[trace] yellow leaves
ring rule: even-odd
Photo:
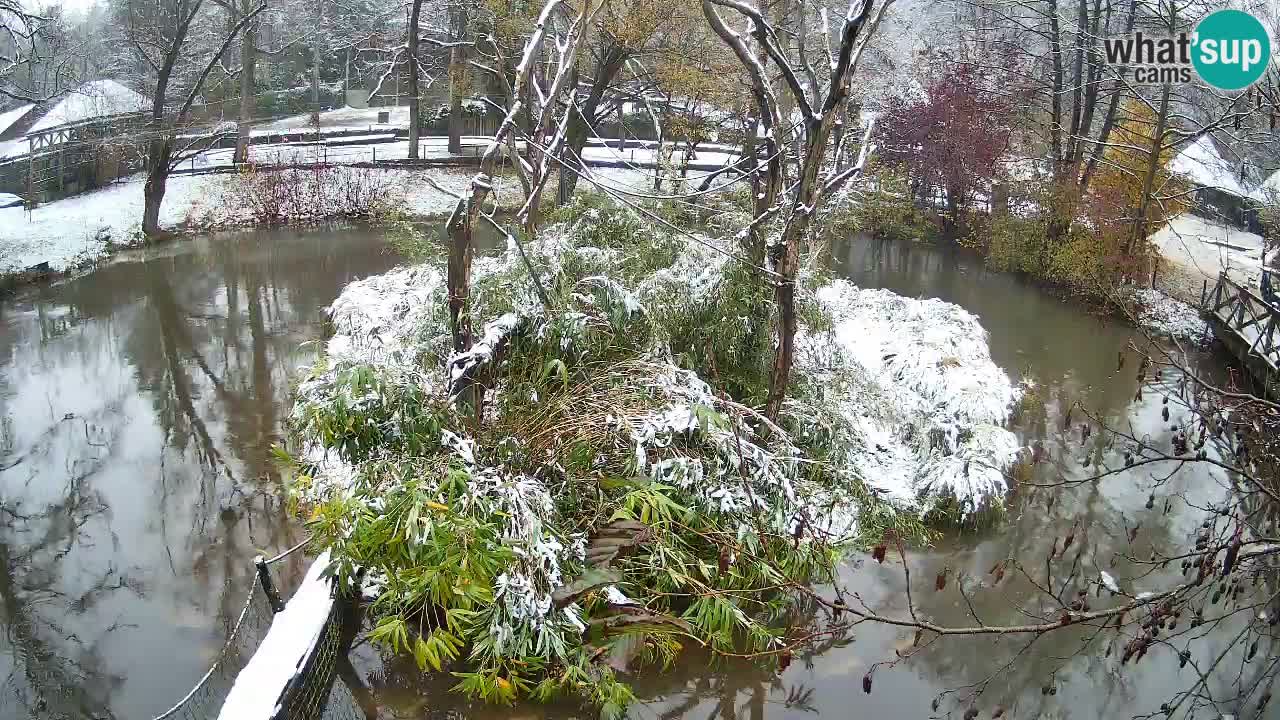
[[[428,507],[432,509],[444,512],[449,510],[449,507],[446,505],[438,502],[427,500],[424,504]]]
[[[603,23],[604,30],[610,34],[618,44],[632,50],[639,50],[667,23],[678,16],[671,5],[650,1],[636,2],[612,2],[607,5],[604,12]]]
[[[709,62],[698,63],[682,57],[666,57],[658,62],[655,73],[659,86],[673,96],[700,100],[715,107],[729,107],[738,103],[743,97],[744,87],[739,81],[738,68],[732,65]]]
[[[1157,113],[1148,104],[1129,99],[1122,103],[1094,182],[1094,191],[1101,201],[1103,211],[1098,219],[1100,226],[1115,225],[1114,231],[1125,237],[1130,233],[1135,210],[1141,203],[1158,125]],[[1168,168],[1177,149],[1172,147],[1167,132],[1162,139],[1153,192],[1167,200],[1147,203],[1146,220],[1148,226],[1153,227],[1186,209],[1186,203],[1175,185],[1177,181]]]

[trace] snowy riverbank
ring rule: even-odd
[[[143,210],[143,176],[135,175],[107,188],[41,205],[29,212],[21,207],[0,209],[0,275],[11,275],[29,271],[66,272],[92,263],[118,249],[140,245],[144,240],[140,229]],[[253,225],[255,221],[243,207],[230,207],[218,202],[228,184],[235,181],[236,175],[191,175],[170,177],[160,216],[161,227],[172,232],[193,232],[210,229]],[[378,170],[386,182],[394,184],[402,195],[405,210],[412,216],[429,217],[444,215],[452,208],[455,198],[426,182],[419,176],[428,174],[435,184],[456,193],[466,189],[471,173],[449,170],[412,171]],[[324,216],[324,208],[317,208],[316,216]]]
[[[20,206],[0,208],[0,278],[18,276],[24,273],[63,273],[87,266],[120,249],[143,244],[141,229],[144,176],[138,173],[106,188],[40,205],[30,212]],[[177,175],[170,177],[160,216],[161,228],[176,233],[252,226],[259,223],[245,203],[235,200],[239,177],[231,172],[202,175]],[[370,175],[378,185],[389,190],[395,207],[409,217],[425,220],[444,217],[452,210],[458,196],[466,191],[475,170],[446,168],[420,169],[348,168],[336,167],[331,172]],[[646,186],[652,179],[647,171],[625,168],[598,168],[590,170],[591,178],[609,189]],[[501,176],[495,184],[494,200],[500,204],[517,202],[518,185],[513,177]],[[305,222],[343,215],[339,209],[325,207],[323,201],[298,217],[279,218],[284,222]]]

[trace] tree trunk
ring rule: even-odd
[[[780,241],[767,250],[779,277],[775,289],[775,301],[778,311],[776,346],[765,413],[769,419],[777,421],[785,398],[794,361],[794,343],[798,325],[798,316],[795,304],[796,277],[799,263],[799,247],[801,239],[805,237],[819,198],[821,181],[817,178],[819,170],[823,165],[827,144],[832,132],[836,115],[833,108],[828,108],[820,120],[807,129],[806,152],[800,168],[799,186],[792,208],[792,215],[785,227]],[[836,98],[837,103],[844,98]]]
[[[468,74],[467,70],[468,64],[466,46],[454,45],[450,50],[449,75],[450,106],[448,128],[448,153],[453,154],[462,154],[461,139],[464,119],[462,112],[462,96],[466,90]],[[465,39],[467,22],[466,10],[456,6],[451,13],[452,28],[451,33],[453,42],[461,42]]]
[[[317,141],[319,137],[320,115],[320,72],[321,52],[320,48],[321,30],[323,23],[323,2],[316,2],[316,34],[313,39],[312,46],[312,58],[311,97],[313,109],[311,118],[312,124],[317,127]]]
[[[1062,130],[1062,97],[1064,81],[1064,74],[1057,0],[1049,0],[1048,9],[1050,25],[1050,44],[1052,61],[1051,80],[1051,94],[1050,143],[1055,184],[1061,184],[1065,177]]]
[[[1161,164],[1161,156],[1166,132],[1168,128],[1168,120],[1171,90],[1171,85],[1165,84],[1162,89],[1160,106],[1148,153],[1147,166],[1144,173],[1142,190],[1134,216],[1133,226],[1129,241],[1126,246],[1126,255],[1131,256],[1136,252],[1140,244],[1147,236],[1147,216],[1157,174]]]
[[[598,110],[607,90],[621,71],[629,56],[627,48],[605,35],[604,41],[608,43],[603,60],[596,68],[590,91],[581,104],[570,108],[571,113],[560,170],[560,182],[558,188],[558,199],[561,204],[567,203],[576,189],[579,174],[571,170],[580,168],[579,161],[589,137],[590,131],[600,120]]]
[[[172,151],[171,140],[166,136],[151,139],[149,146],[147,176],[144,186],[144,208],[142,228],[144,234],[151,238],[162,233],[159,222],[159,214],[166,190],[170,156]]]
[[[142,227],[145,236],[154,237],[160,234],[159,215],[166,189],[172,145],[171,137],[164,116],[167,94],[167,87],[180,45],[174,47],[158,75],[156,87],[153,93],[151,115],[148,128],[152,135],[149,141],[146,162],[147,177],[144,186],[144,205]]]
[[[450,224],[447,275],[447,286],[450,327],[454,352],[461,352],[470,347],[472,332],[468,306],[470,270],[473,253],[472,246],[472,229],[478,217],[478,204],[471,199],[456,222]],[[455,209],[455,216],[460,214]]]
[[[237,132],[237,142],[233,157],[233,163],[244,163],[248,161],[248,152],[251,139],[251,125],[255,101],[254,93],[256,57],[256,31],[254,23],[245,27],[241,41],[241,80],[240,105]],[[251,0],[241,0],[241,14],[248,14],[251,10]]]
[[[412,0],[411,10],[409,19],[407,45],[409,66],[408,71],[409,97],[409,138],[408,159],[419,159],[419,137],[421,120],[420,116],[421,108],[419,89],[418,54],[419,46],[419,24],[422,4],[423,0]]]

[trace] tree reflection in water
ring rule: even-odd
[[[166,708],[201,676],[227,636],[248,586],[252,555],[289,548],[302,536],[287,510],[269,448],[278,439],[292,371],[313,356],[303,344],[320,336],[320,310],[350,279],[386,270],[396,260],[362,230],[303,233],[279,232],[195,240],[109,264],[83,277],[28,290],[0,306],[0,626],[0,717],[69,718],[146,718]],[[291,587],[307,564],[299,553],[275,568],[284,586]],[[227,669],[212,681],[224,688],[253,645],[238,643]]]

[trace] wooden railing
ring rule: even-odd
[[[1257,357],[1266,363],[1273,372],[1280,370],[1280,310],[1267,302],[1250,289],[1229,278],[1225,273],[1221,273],[1213,290],[1206,299],[1206,310],[1223,326],[1238,336],[1246,348],[1246,355]]]

